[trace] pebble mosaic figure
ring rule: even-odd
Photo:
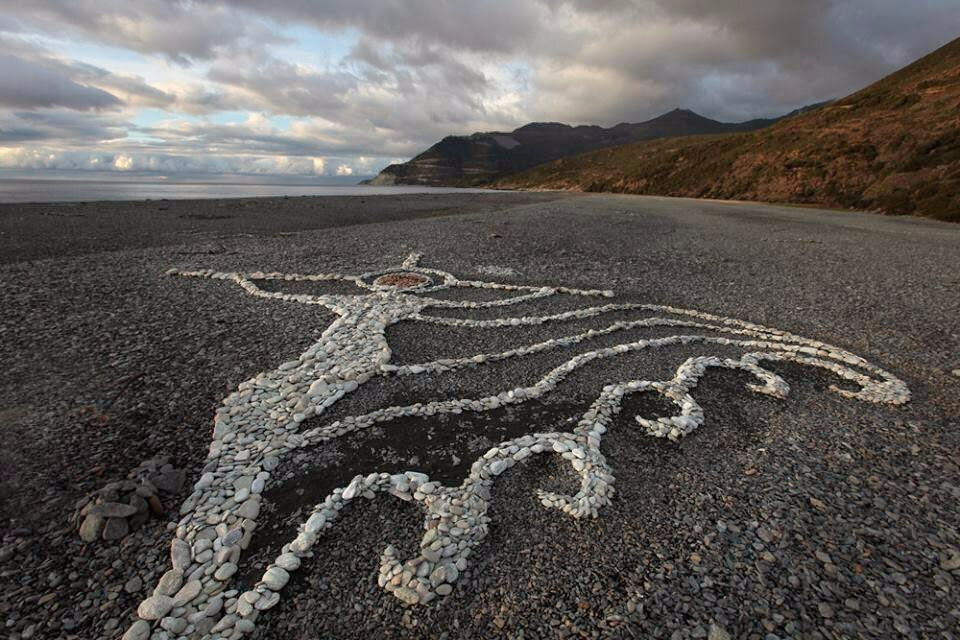
[[[125,640],[188,638],[238,638],[253,631],[258,616],[278,603],[281,589],[348,502],[385,492],[420,505],[426,514],[418,557],[401,561],[391,545],[382,552],[378,584],[407,604],[424,604],[449,592],[488,531],[487,507],[494,478],[533,455],[558,455],[569,462],[582,481],[574,496],[538,491],[542,504],[576,517],[595,517],[613,495],[613,476],[600,450],[601,438],[620,410],[624,397],[637,392],[659,392],[676,405],[678,415],[653,419],[635,416],[637,425],[651,436],[678,439],[702,425],[704,413],[690,393],[709,367],[740,369],[757,377],[750,390],[783,398],[790,390],[784,380],[761,365],[767,361],[789,361],[825,369],[860,387],[858,391],[832,388],[844,396],[878,403],[903,404],[911,397],[902,380],[843,349],[767,327],[691,310],[648,304],[605,304],[549,315],[478,320],[424,315],[426,308],[481,308],[507,306],[561,293],[589,297],[613,297],[610,291],[524,286],[459,279],[448,273],[419,266],[420,255],[413,254],[398,268],[355,276],[173,271],[169,274],[229,280],[256,296],[323,306],[338,317],[300,357],[241,383],[216,412],[207,465],[183,506],[171,548],[172,568],[163,575],[153,594],[138,606],[138,620],[125,633]],[[315,506],[297,534],[251,589],[241,593],[229,584],[256,528],[263,490],[284,454],[403,416],[419,416],[487,410],[544,396],[574,370],[596,360],[642,350],[693,343],[740,347],[748,351],[739,358],[704,356],[685,360],[670,380],[629,380],[606,386],[570,433],[533,433],[496,445],[477,460],[460,486],[446,487],[419,472],[360,474]],[[513,388],[494,395],[390,407],[303,430],[301,423],[318,415],[374,376],[438,373],[570,346],[621,331],[646,327],[676,327],[678,335],[636,341],[579,353],[530,386]],[[387,326],[405,320],[476,328],[528,325],[599,316],[616,311],[632,311],[643,317],[506,351],[404,366],[391,365],[385,333]],[[358,295],[308,295],[265,291],[256,285],[263,280],[351,282],[366,292]],[[516,294],[483,303],[432,298],[432,292],[456,287],[497,289]]]

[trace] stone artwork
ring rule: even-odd
[[[482,320],[431,316],[426,309],[503,307],[560,294],[597,298],[612,298],[612,291],[514,285],[459,279],[449,273],[419,266],[419,255],[411,255],[399,267],[357,276],[173,271],[169,274],[232,281],[253,296],[321,306],[338,317],[300,357],[240,383],[216,411],[207,464],[182,507],[171,549],[171,567],[137,610],[139,618],[123,638],[238,638],[253,631],[257,617],[276,605],[291,574],[314,549],[348,503],[383,492],[419,504],[425,513],[424,534],[416,558],[402,559],[391,545],[382,551],[378,583],[408,605],[423,604],[448,594],[487,535],[490,490],[497,477],[528,458],[552,454],[567,460],[581,481],[574,496],[541,491],[537,495],[545,508],[557,509],[576,518],[595,517],[614,495],[613,475],[600,450],[601,440],[630,393],[658,392],[676,405],[676,415],[656,418],[635,417],[637,426],[651,436],[676,440],[696,430],[704,421],[703,411],[691,394],[708,368],[739,369],[757,378],[750,390],[783,399],[790,390],[786,382],[763,364],[786,361],[826,369],[859,389],[831,388],[844,397],[877,403],[903,404],[911,397],[906,385],[891,374],[840,348],[760,325],[701,312],[649,304],[603,304],[547,315]],[[720,345],[744,349],[740,358],[709,356],[688,358],[669,380],[632,379],[605,386],[571,432],[534,433],[501,443],[478,457],[460,486],[447,487],[416,471],[358,475],[311,509],[295,539],[289,542],[256,584],[242,593],[229,584],[257,526],[263,490],[286,453],[401,417],[485,411],[546,396],[569,374],[592,361],[643,350],[686,344]],[[325,410],[375,376],[407,376],[450,371],[549,351],[627,330],[647,327],[676,328],[676,335],[639,340],[578,353],[529,386],[506,389],[495,395],[393,406],[304,429],[301,422],[322,416]],[[391,352],[385,329],[400,320],[479,328],[553,323],[627,311],[656,314],[500,352],[400,366],[390,364]],[[357,286],[358,294],[316,295],[280,293],[259,288],[256,281],[342,281]],[[430,293],[451,288],[499,289],[510,297],[480,302],[434,298]]]

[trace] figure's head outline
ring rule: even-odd
[[[436,307],[463,307],[475,308],[507,305],[561,293],[591,297],[613,297],[613,290],[587,290],[563,287],[511,284],[488,281],[461,279],[446,271],[419,266],[421,254],[411,253],[400,265],[357,275],[329,274],[306,274],[271,272],[220,272],[210,269],[195,271],[168,270],[166,274],[190,277],[200,277],[233,281],[254,296],[323,306],[338,313],[359,301],[375,296],[406,300],[421,308]],[[316,282],[329,281],[350,282],[366,292],[329,294],[292,294],[261,289],[256,282],[265,280],[308,281]],[[452,287],[487,288],[517,292],[517,295],[491,301],[475,302],[438,299],[423,295]],[[400,287],[383,280],[392,276],[399,278],[423,278],[422,284]]]

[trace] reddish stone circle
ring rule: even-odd
[[[398,288],[410,288],[422,286],[430,281],[428,277],[415,273],[406,272],[404,273],[392,273],[383,275],[374,280],[373,284],[379,286],[384,286]]]

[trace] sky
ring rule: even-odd
[[[408,159],[448,134],[513,129],[533,120],[608,125],[646,120],[679,106],[725,122],[777,116],[804,105],[847,95],[960,35],[958,0],[240,0],[0,0],[0,169],[41,176],[55,172],[177,175],[357,176],[374,174],[389,163]]]

